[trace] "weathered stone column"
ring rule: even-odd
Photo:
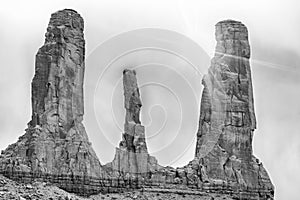
[[[84,25],[82,17],[74,11],[70,10],[65,10],[52,14],[48,27],[44,44],[39,50],[36,56],[36,60],[35,75],[32,82],[32,126],[39,125],[60,123],[61,130],[60,132],[68,131],[74,122],[81,122],[84,113],[83,90],[83,83],[85,64],[84,66],[85,47],[85,43],[83,31]]]
[[[250,48],[248,38],[248,32],[246,26],[240,22],[229,20],[216,23],[216,37],[217,43],[215,55],[211,61],[211,65],[202,82],[204,86],[200,108],[200,112],[199,127],[197,135],[197,142],[195,156],[203,166],[203,170],[210,180],[223,180],[228,182],[237,183],[238,187],[251,188],[259,187],[266,188],[272,192],[274,189],[268,175],[260,162],[253,156],[252,149],[252,144],[253,132],[256,127],[256,122],[254,109],[251,71],[249,62],[250,54]]]
[[[110,163],[104,165],[113,171],[114,173],[123,175],[125,174],[138,175],[145,175],[151,171],[158,169],[157,161],[154,157],[150,156],[148,152],[145,137],[145,128],[141,125],[140,118],[140,111],[142,104],[139,90],[136,77],[136,70],[131,70],[125,69],[123,72],[124,103],[124,105],[126,112],[124,127],[124,132],[122,136],[122,140],[120,143],[119,148],[116,148],[116,152],[114,160]]]
[[[75,10],[65,9],[52,14],[47,30],[45,42],[36,55],[35,73],[32,83],[32,118],[24,135],[20,137],[16,143],[11,145],[2,153],[0,161],[1,172],[12,178],[18,174],[24,173],[34,180],[37,176],[48,181],[53,181],[66,190],[84,194],[92,193],[97,189],[84,184],[84,180],[88,180],[92,178],[98,179],[102,175],[101,165],[88,139],[88,136],[82,123],[84,111],[83,91],[85,44],[83,31],[84,25],[82,17]]]

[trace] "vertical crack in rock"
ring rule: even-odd
[[[206,174],[210,180],[220,180],[225,181],[229,184],[236,183],[240,186],[246,188],[258,188],[268,190],[270,198],[273,197],[274,188],[266,171],[258,160],[253,156],[252,145],[253,132],[256,127],[256,122],[253,103],[253,94],[250,65],[249,63],[250,53],[250,48],[248,40],[248,32],[246,26],[239,22],[230,20],[226,20],[216,24],[216,37],[217,43],[215,55],[211,61],[211,65],[208,71],[208,74],[204,76],[202,82],[204,86],[200,109],[199,129],[197,135],[197,142],[195,155],[195,159],[200,161],[205,167]]]
[[[92,147],[82,122],[84,113],[83,84],[85,65],[84,61],[85,51],[85,43],[83,31],[84,25],[82,17],[74,10],[66,9],[52,14],[45,36],[45,43],[38,51],[36,56],[35,73],[32,83],[32,120],[28,123],[28,127],[25,134],[14,144],[10,145],[6,150],[2,152],[0,165],[2,173],[9,177],[17,179],[24,175],[27,179],[40,178],[55,182],[60,186],[66,190],[83,194],[90,193],[89,188],[84,185],[83,180],[89,179],[89,177],[98,178],[101,176],[101,165]]]
[[[124,129],[124,132],[122,136],[122,140],[119,145],[119,148],[116,148],[116,152],[114,160],[110,163],[106,164],[105,167],[111,170],[115,174],[122,176],[133,176],[131,175],[140,176],[146,176],[160,167],[157,163],[157,160],[153,157],[149,155],[147,148],[145,137],[145,128],[141,125],[140,118],[140,111],[142,104],[140,97],[139,89],[137,83],[136,74],[135,70],[124,69],[123,74],[124,101],[124,106],[126,110]]]

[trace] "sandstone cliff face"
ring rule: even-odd
[[[203,81],[204,88],[202,96],[200,112],[199,127],[197,135],[197,143],[195,157],[200,161],[206,172],[207,176],[210,180],[221,180],[229,184],[235,183],[245,188],[259,188],[268,190],[273,193],[274,188],[265,170],[259,160],[254,157],[252,153],[252,146],[253,132],[256,127],[256,122],[253,101],[253,93],[249,60],[250,56],[250,48],[248,40],[248,32],[246,27],[240,22],[229,20],[219,22],[216,26],[216,37],[217,43],[215,55],[211,62],[208,74],[204,76]]]
[[[0,169],[10,177],[17,176],[18,173],[30,173],[29,177],[48,174],[57,176],[75,177],[92,177],[99,178],[101,174],[101,165],[89,141],[84,127],[82,123],[84,111],[83,94],[83,89],[85,44],[83,32],[84,25],[82,17],[75,11],[66,9],[52,14],[47,30],[45,42],[36,55],[35,73],[32,83],[32,120],[28,123],[28,127],[25,134],[19,138],[18,142],[9,146],[1,155]],[[68,186],[71,191],[78,189],[74,186]]]

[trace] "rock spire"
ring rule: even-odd
[[[17,142],[9,146],[6,150],[2,152],[0,166],[1,172],[12,178],[20,178],[19,175],[26,175],[30,179],[38,178],[53,180],[65,189],[69,191],[83,193],[89,193],[81,181],[90,177],[99,178],[101,174],[101,165],[88,139],[88,136],[82,123],[84,111],[83,88],[83,82],[85,66],[84,62],[85,56],[84,23],[82,18],[75,10],[65,9],[52,14],[45,36],[45,40],[44,44],[38,51],[36,56],[35,73],[32,83],[32,120],[28,123],[28,127],[25,134],[19,138]],[[74,179],[78,179],[77,183]]]
[[[123,136],[118,148],[116,148],[116,152],[114,160],[106,165],[106,166],[115,173],[122,174],[127,174],[144,175],[158,168],[157,161],[154,157],[150,156],[148,153],[145,137],[145,128],[141,125],[140,118],[140,111],[142,104],[139,90],[136,77],[136,71],[134,70],[125,69],[123,72],[124,103],[124,106],[126,111]]]
[[[266,171],[259,160],[253,156],[252,145],[253,133],[256,127],[256,122],[253,101],[253,93],[251,75],[251,71],[249,62],[250,54],[250,48],[248,38],[248,32],[246,26],[240,22],[229,20],[225,20],[216,24],[216,32],[215,34],[217,42],[215,54],[211,61],[211,65],[208,70],[208,74],[203,77],[202,83],[204,87],[201,100],[200,111],[199,127],[197,135],[197,143],[195,156],[205,168],[206,173],[209,179],[217,179],[225,181],[229,184],[235,182],[246,188],[250,188],[263,187],[270,191],[270,197],[272,195],[274,188]]]

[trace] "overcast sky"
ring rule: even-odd
[[[10,0],[0,5],[0,59],[1,63],[0,72],[1,76],[0,83],[0,149],[6,148],[8,144],[15,142],[19,136],[23,134],[31,114],[31,92],[30,85],[34,72],[35,53],[43,45],[44,37],[51,13],[66,8],[76,9],[85,20],[86,57],[85,97],[85,124],[90,139],[102,164],[112,160],[116,146],[120,140],[123,127],[124,115],[121,76],[121,72],[125,67],[136,68],[143,102],[141,121],[145,125],[149,151],[158,158],[159,162],[164,165],[182,166],[194,157],[195,133],[198,127],[199,103],[202,86],[200,85],[202,76],[206,71],[215,47],[214,26],[219,20],[230,19],[241,21],[248,27],[251,50],[251,61],[256,114],[258,126],[254,136],[254,154],[261,160],[268,171],[275,186],[276,200],[297,200],[300,181],[300,42],[300,3],[296,0],[288,0],[284,1],[270,0],[235,1],[231,0],[189,1],[164,0],[106,1],[64,1],[60,0],[44,1],[36,0],[18,1]],[[146,49],[123,54],[128,50],[149,45],[170,50]]]

